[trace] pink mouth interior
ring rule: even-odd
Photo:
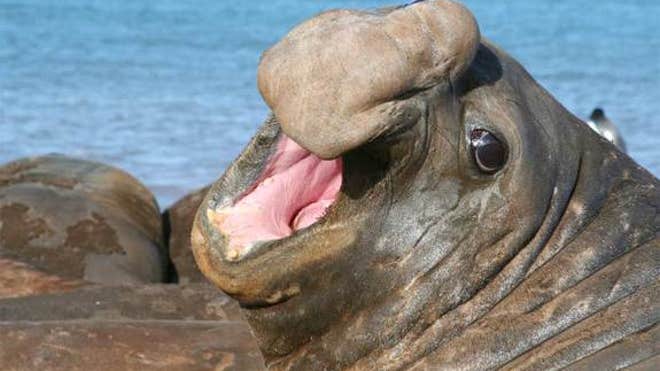
[[[218,223],[221,230],[229,239],[229,247],[240,250],[250,247],[254,242],[280,239],[288,236],[299,230],[317,222],[325,213],[327,209],[337,198],[342,182],[342,159],[323,160],[306,150],[282,133],[278,143],[276,152],[270,157],[261,177],[234,206],[218,211],[219,216]]]

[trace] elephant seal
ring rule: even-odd
[[[616,146],[624,153],[627,151],[625,143],[622,136],[616,126],[606,117],[603,109],[598,107],[593,110],[587,123],[592,129],[614,144]]]
[[[191,236],[197,262],[204,274],[241,304],[270,369],[323,370],[348,369],[543,369],[569,366],[618,367],[652,361],[658,352],[660,229],[658,180],[565,109],[512,58],[481,36],[475,19],[467,9],[455,2],[436,0],[380,11],[331,10],[299,25],[263,55],[258,72],[259,89],[273,114],[212,189],[199,209]]]
[[[158,207],[151,192],[134,178],[122,171],[103,164],[55,155],[17,160],[0,168],[0,258],[21,262],[41,272],[68,280],[81,279],[92,282],[108,284],[132,284],[164,281],[167,258],[162,241],[161,219]]]
[[[190,239],[190,235],[196,212],[211,186],[206,186],[187,195],[175,203],[163,213],[163,226],[165,233],[165,239],[168,244],[169,256],[172,262],[172,273],[169,281],[178,283],[201,282],[206,282],[205,278],[199,270],[194,259]]]

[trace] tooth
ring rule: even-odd
[[[212,209],[208,209],[207,212],[207,217],[208,219],[211,223],[212,224],[216,226],[221,226],[224,221],[226,217],[226,213],[218,212]]]
[[[238,259],[239,255],[240,255],[238,250],[236,249],[230,249],[227,253],[227,258],[230,260],[234,260]]]

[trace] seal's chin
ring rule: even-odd
[[[227,258],[236,259],[247,254],[253,247],[260,243],[284,239],[318,222],[325,214],[327,210],[337,199],[342,183],[342,159],[324,160],[303,148],[281,132],[276,142],[276,148],[263,165],[262,173],[233,204],[216,210],[210,221],[227,240]]]

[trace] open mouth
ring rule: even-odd
[[[232,205],[214,211],[210,221],[224,235],[228,242],[227,257],[231,259],[237,259],[251,250],[257,243],[283,239],[318,222],[325,214],[329,207],[337,200],[342,183],[343,159],[324,160],[305,149],[281,132],[276,142],[276,149],[267,159],[258,178]]]

